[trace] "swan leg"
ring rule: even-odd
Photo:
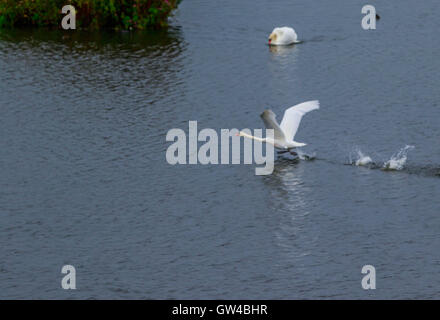
[[[287,151],[291,153],[290,154],[294,156],[298,156],[298,153],[292,150]]]

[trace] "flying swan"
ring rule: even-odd
[[[297,35],[294,29],[293,29],[289,27],[283,27],[279,28],[274,28],[268,39],[269,43],[269,45],[288,45],[292,44],[299,43]]]
[[[240,136],[271,144],[276,148],[283,150],[278,153],[290,152],[293,156],[297,154],[291,150],[297,147],[302,147],[307,145],[304,143],[294,141],[294,138],[302,118],[308,112],[319,109],[319,101],[317,100],[304,102],[289,108],[285,111],[281,124],[278,124],[275,113],[269,109],[266,110],[260,115],[267,129],[274,129],[274,138],[261,138],[253,136],[241,131],[237,134]]]

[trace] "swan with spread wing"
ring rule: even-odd
[[[283,118],[280,124],[277,122],[275,113],[269,109],[266,110],[260,115],[267,129],[274,129],[274,138],[261,138],[250,135],[244,132],[240,131],[238,135],[248,138],[267,143],[273,144],[275,148],[283,150],[280,152],[288,152],[295,154],[292,150],[298,147],[302,147],[307,144],[299,142],[293,141],[302,118],[308,112],[319,109],[319,101],[317,100],[304,102],[289,108],[284,112]]]

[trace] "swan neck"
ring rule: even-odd
[[[248,134],[244,132],[240,132],[240,136],[246,137],[252,139],[257,140],[255,141],[265,142],[266,140],[266,139],[253,136]]]

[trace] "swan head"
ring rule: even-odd
[[[253,138],[252,135],[250,135],[242,131],[240,131],[234,135],[239,136],[241,137],[242,135],[242,137]]]
[[[278,30],[275,29],[270,35],[268,39],[269,44],[270,46],[272,42],[276,42],[279,35]]]

